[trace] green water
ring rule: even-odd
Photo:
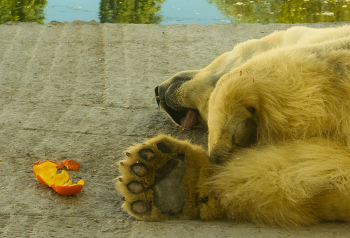
[[[43,23],[45,18],[44,11],[45,5],[46,7],[47,1],[45,0],[31,0],[33,1],[27,0],[0,0],[0,24],[7,23],[5,22],[11,21],[34,22]]]
[[[59,18],[65,14],[77,20],[84,20],[88,21],[93,19],[99,22],[121,23],[160,24],[164,25],[173,24],[209,24],[225,22],[240,23],[306,23],[344,21],[350,21],[350,0],[327,1],[305,0],[234,0],[83,0],[71,0],[62,6],[63,1],[51,0],[0,0],[0,24],[10,21],[14,21],[48,23],[48,19],[52,20],[50,17],[54,16],[60,19],[59,21],[71,21],[72,19]],[[91,4],[88,6],[80,7],[73,4]],[[63,10],[51,3],[61,4]],[[180,4],[182,10],[176,6]],[[197,8],[202,10],[202,16],[200,12]],[[85,17],[80,19],[81,14]],[[171,8],[172,4],[176,7]],[[70,4],[73,6],[65,6]],[[172,14],[176,10],[176,14]]]
[[[268,1],[256,0],[252,1],[248,0],[209,0],[210,4],[215,4],[221,12],[235,22],[254,23],[312,23],[321,22],[350,21],[350,0],[341,0],[337,1],[333,0],[329,1],[303,0],[266,0]]]

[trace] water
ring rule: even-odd
[[[89,21],[94,20],[99,22],[99,10],[100,0],[49,0],[45,8],[45,19],[44,24],[48,23],[52,21],[57,21],[61,22],[66,21],[70,22],[76,20]]]
[[[169,25],[170,24],[203,24],[226,23],[236,23],[240,22],[251,23],[298,23],[321,22],[350,21],[350,0],[332,0],[328,1],[312,0],[30,0],[0,0],[0,24],[9,21],[25,21],[30,22],[35,21],[44,24],[48,23],[54,20],[59,22],[78,20],[86,21],[95,20],[98,22],[113,22]]]
[[[117,20],[116,22],[123,22],[127,23],[132,22],[133,18],[138,18],[130,11],[135,8],[129,4],[130,8],[122,3],[127,3],[127,1],[114,1],[115,7],[112,6],[111,1],[89,0],[49,0],[47,7],[45,10],[46,18],[44,23],[48,23],[54,20],[62,22],[63,21],[68,21],[79,20],[86,21],[95,20],[99,22],[109,22],[113,22],[113,18]],[[232,22],[220,12],[215,5],[210,4],[205,0],[169,0],[167,1],[138,1],[146,3],[154,2],[159,4],[159,10],[157,9],[152,13],[152,8],[144,8],[139,15],[148,16],[153,14],[159,16],[160,22],[155,22],[157,19],[153,22],[148,18],[144,21],[140,20],[135,22],[139,23],[158,23],[162,25],[177,24],[202,24],[227,23]],[[105,6],[106,11],[101,10],[101,5]],[[110,17],[114,13],[121,16]]]

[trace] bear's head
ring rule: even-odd
[[[183,129],[188,130],[192,129],[197,123],[207,121],[209,97],[213,90],[218,79],[210,77],[205,72],[197,70],[193,70],[189,71],[185,71],[178,73],[155,88],[156,101],[161,110],[167,113],[171,120],[182,127]]]

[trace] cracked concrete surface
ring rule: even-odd
[[[157,107],[154,97],[154,87],[178,71],[202,68],[223,52],[231,50],[235,44],[253,38],[259,38],[277,30],[286,29],[292,25],[280,24],[262,25],[258,24],[186,25],[159,26],[155,25],[99,24],[95,22],[75,21],[71,23],[52,22],[46,25],[31,23],[8,23],[0,26],[0,216],[0,237],[7,237],[209,237],[349,237],[350,225],[345,223],[327,223],[298,230],[289,230],[228,222],[177,221],[155,222],[143,222],[133,219],[121,209],[121,197],[114,187],[114,178],[118,176],[117,163],[123,156],[123,151],[129,146],[161,133],[170,134],[179,139],[186,139],[206,147],[206,126],[200,126],[191,131],[183,131],[172,123]],[[32,171],[32,163],[38,160],[62,160],[66,158],[79,160],[81,166],[79,172],[69,172],[74,182],[84,178],[86,185],[81,192],[73,196],[62,196],[36,181]],[[331,27],[345,23],[305,24],[314,27]]]

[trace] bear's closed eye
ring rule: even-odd
[[[254,114],[256,110],[254,107],[247,107],[247,110],[252,114]]]

